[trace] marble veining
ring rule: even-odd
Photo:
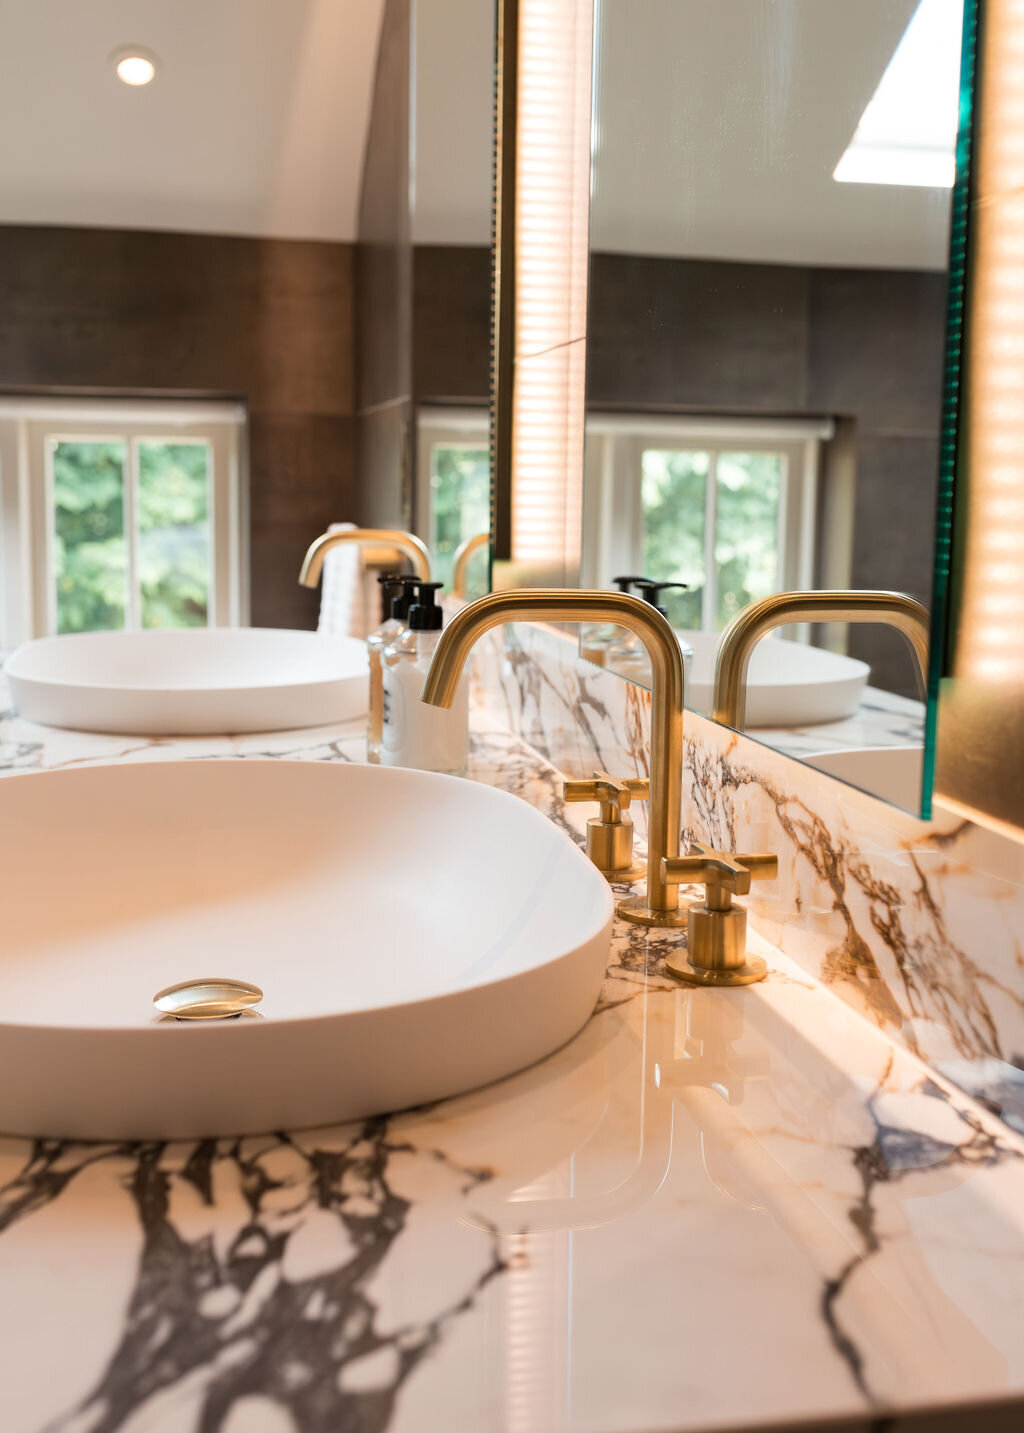
[[[1024,1394],[1024,1338],[1019,1275],[1024,1259],[1024,1138],[975,1099],[822,987],[815,974],[753,935],[773,967],[765,984],[742,991],[686,991],[666,976],[664,957],[683,937],[617,924],[602,994],[587,1028],[548,1060],[496,1085],[429,1107],[328,1129],[219,1140],[92,1145],[63,1141],[0,1139],[0,1347],[4,1352],[4,1433],[430,1433],[442,1427],[486,1433],[641,1433],[758,1426],[858,1414],[886,1419],[914,1406]],[[0,728],[6,772],[111,760],[271,756],[327,761],[363,759],[359,727],[165,743],[47,731],[7,719]],[[561,773],[491,714],[474,714],[471,773],[528,799],[578,841],[588,810],[561,803]],[[742,834],[750,776],[729,752],[727,770],[704,773],[688,819]],[[810,815],[782,802],[782,814],[832,877]],[[595,733],[610,721],[596,691],[587,704]],[[759,783],[768,821],[784,819]],[[704,784],[725,779],[720,802]]]
[[[870,1019],[973,1092],[985,1085],[1021,1113],[1017,1071],[1024,1059],[1024,845],[941,810],[928,823],[689,712],[685,724],[683,837],[731,849],[775,851],[780,857],[779,881],[756,887],[750,903],[753,922],[770,940]],[[494,712],[553,762],[573,775],[599,764],[619,775],[646,772],[650,697],[641,689],[577,659],[574,643],[552,630],[519,626],[507,634],[505,659],[495,663],[489,689]],[[993,1085],[993,1063],[1002,1073]]]

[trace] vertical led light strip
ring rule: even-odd
[[[985,8],[981,107],[975,145],[976,187],[971,242],[971,293],[966,350],[966,469],[962,471],[970,499],[959,563],[960,605],[952,675],[969,683],[1024,688],[1024,391],[1024,0],[990,0]]]
[[[517,106],[516,111],[514,369],[511,408],[511,552],[515,584],[572,585],[578,582],[582,507],[589,215],[593,0],[519,0]]]
[[[942,807],[1021,837],[1024,832],[1024,554],[1024,82],[1024,0],[977,0],[978,26],[977,65],[970,152],[971,185],[966,227],[967,271],[955,482],[952,487],[948,622],[943,623],[946,586],[943,576],[944,496],[940,490],[940,523],[936,591],[936,647],[942,643],[935,755],[935,794]]]

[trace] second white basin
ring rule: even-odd
[[[920,810],[922,796],[923,762],[923,747],[919,744],[911,746],[848,749],[805,758],[808,764],[866,792],[910,811]]]
[[[0,780],[0,865],[5,886],[0,924],[0,1132],[105,1139],[209,1136],[326,1124],[429,1102],[495,1080],[544,1057],[576,1033],[592,1012],[607,964],[612,914],[610,887],[577,847],[546,818],[518,798],[476,783],[415,771],[313,762],[248,760],[99,766]],[[180,981],[217,976],[252,982],[265,992],[257,1014],[199,1024],[162,1019],[151,1005],[157,992]]]
[[[756,645],[750,656],[747,686],[746,727],[789,728],[841,720],[852,716],[858,708],[871,670],[867,663],[806,644],[771,636]],[[715,661],[720,634],[705,632],[685,632],[681,634],[694,650],[693,674],[687,688],[685,705],[707,716],[712,710]]]
[[[147,735],[193,735],[272,731],[339,722],[363,715],[369,706],[366,644],[358,639],[295,630],[260,628],[196,628],[189,629],[69,634],[30,641],[14,651],[5,668],[16,710],[27,720],[69,729]]]

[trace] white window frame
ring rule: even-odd
[[[245,410],[241,404],[166,400],[76,399],[7,399],[0,399],[0,648],[57,632],[57,612],[53,509],[53,451],[57,441],[116,442],[125,444],[124,505],[128,569],[125,631],[139,627],[137,582],[138,534],[134,518],[139,471],[139,443],[148,440],[204,442],[210,451],[209,525],[212,578],[207,618],[209,626],[237,626],[249,622],[245,473]]]
[[[780,487],[778,539],[779,563],[775,590],[797,590],[813,587],[821,443],[834,435],[832,420],[792,420],[593,414],[587,416],[585,453],[584,522],[581,586],[607,588],[616,573],[642,571],[644,520],[640,475],[642,451],[649,449],[708,452],[710,461],[705,494],[705,582],[702,599],[702,630],[717,631],[717,566],[714,558],[717,461],[721,455],[734,452],[780,452],[786,459]],[[793,634],[807,639],[807,625]]]

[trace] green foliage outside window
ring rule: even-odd
[[[716,625],[722,629],[746,605],[778,590],[778,528],[782,467],[782,458],[774,453],[723,454],[719,456],[717,467],[717,512],[715,554],[718,577]]]
[[[436,579],[450,590],[454,551],[465,539],[490,529],[490,477],[488,448],[479,446],[456,447],[437,444],[431,451],[432,556]],[[488,592],[487,552],[475,554],[468,565],[466,595],[471,600]]]
[[[53,450],[55,562],[58,628],[61,633],[123,628],[126,622],[128,569],[124,493],[129,464],[124,442],[57,442]],[[138,443],[139,487],[136,494],[138,541],[137,552],[141,623],[145,627],[206,626],[210,575],[208,494],[209,448],[205,443],[171,443],[148,439]]]
[[[58,631],[64,633],[124,627],[127,599],[127,564],[124,537],[123,477],[126,457],[124,443],[58,442],[54,447],[53,464],[55,521],[55,555]]]
[[[177,443],[143,442],[139,444],[138,553],[142,627],[149,628],[206,626],[208,619],[208,593],[210,577],[208,502],[209,449],[205,443]]]
[[[642,499],[644,514],[644,575],[663,581],[685,582],[689,591],[665,591],[662,602],[673,625],[682,630],[695,630],[701,627],[702,599],[705,580],[705,538],[706,484],[710,461],[708,453],[646,449],[641,458]]]
[[[757,453],[719,453],[716,466],[714,553],[717,593],[714,625],[721,630],[742,607],[778,589],[778,527],[783,458],[778,453]],[[701,628],[703,592],[706,580],[705,542],[708,476],[712,468],[709,453],[697,451],[645,449],[641,459],[642,502],[644,514],[644,573],[658,580],[686,582],[690,590],[684,593],[666,592],[662,601],[674,625],[687,631]]]

